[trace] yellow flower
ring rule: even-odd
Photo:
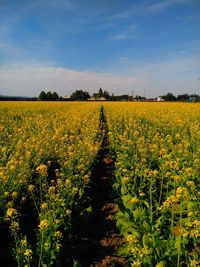
[[[132,235],[134,234],[130,234],[126,236],[126,238],[127,242],[132,243],[137,243],[138,240],[137,240],[136,236]]]
[[[189,167],[185,169],[185,171],[187,174],[191,174],[192,172],[192,168]]]
[[[142,262],[138,259],[134,261],[131,266],[137,267],[141,267]]]
[[[71,210],[67,209],[66,211],[66,215],[70,215],[71,214]]]
[[[55,224],[58,225],[62,224],[61,223],[61,221],[57,219],[56,221],[55,219]]]
[[[50,242],[49,243],[48,241],[44,243],[44,248],[47,252],[49,250],[51,245]]]
[[[69,186],[71,183],[70,179],[66,179],[65,182],[66,186]]]
[[[130,178],[128,177],[123,177],[122,180],[122,184],[126,184],[130,182]]]
[[[62,179],[57,179],[57,184],[58,186],[62,186]]]
[[[55,187],[54,186],[50,186],[48,190],[49,195],[50,194],[54,194],[55,192]]]
[[[43,210],[48,208],[48,204],[45,202],[41,204],[41,209]]]
[[[48,220],[45,219],[41,221],[39,225],[40,230],[41,229],[45,229],[48,228],[49,224]]]
[[[9,196],[9,192],[6,191],[3,193],[5,197],[8,197]]]
[[[15,199],[17,196],[17,192],[14,191],[12,194],[12,195]]]
[[[187,181],[186,183],[188,187],[191,187],[191,189],[196,187],[195,186],[195,185],[193,181]]]
[[[134,204],[140,201],[135,197],[131,199],[130,202],[132,204]]]
[[[19,223],[15,221],[13,223],[12,221],[11,228],[15,231],[19,231]]]
[[[8,208],[7,213],[6,211],[6,216],[9,217],[13,217],[17,215],[17,210],[13,208]]]
[[[26,201],[26,197],[22,197],[21,200],[22,203],[25,203]]]
[[[191,260],[190,264],[192,264],[189,266],[194,267],[198,267],[200,265],[200,261],[194,260],[195,259]]]
[[[26,249],[24,253],[24,256],[29,257],[31,257],[33,252],[32,251],[31,249]]]
[[[60,231],[56,231],[54,235],[56,237],[60,239],[62,238],[62,233]]]
[[[43,164],[39,165],[36,169],[36,171],[39,175],[43,176],[46,176],[48,168],[47,165]]]
[[[194,162],[194,164],[198,165],[200,162],[200,160],[199,159],[195,159]]]
[[[34,193],[35,187],[35,186],[31,184],[31,185],[28,186],[28,191],[32,193],[33,191]]]
[[[165,267],[166,265],[167,264],[163,261],[160,261],[160,262],[156,264],[156,267]]]
[[[27,244],[27,240],[26,239],[22,239],[21,241],[21,245],[26,246]]]
[[[183,197],[187,197],[188,193],[186,188],[184,187],[178,187],[176,190],[176,196],[179,198]]]

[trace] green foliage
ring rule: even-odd
[[[43,101],[46,100],[47,100],[47,94],[43,91],[42,91],[39,96],[39,99]]]
[[[78,100],[79,101],[83,101],[88,100],[89,97],[90,99],[90,94],[86,91],[80,90],[76,90],[70,97],[70,99],[74,101]]]
[[[58,95],[54,90],[53,94],[51,91],[49,91],[47,93],[43,91],[42,91],[39,96],[39,100],[44,101],[54,101],[59,100],[59,97]]]

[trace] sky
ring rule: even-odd
[[[55,91],[62,96],[69,95],[76,90],[85,90],[91,93],[97,92],[101,88],[115,94],[130,94],[152,97],[163,95],[169,92],[174,94],[195,93],[200,94],[200,0],[0,0],[0,95],[33,96],[38,96],[41,91]]]

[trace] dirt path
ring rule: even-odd
[[[66,249],[69,253],[71,257],[71,262],[66,263],[66,265],[62,264],[59,266],[63,266],[100,267],[112,267],[129,266],[125,258],[116,255],[116,249],[125,242],[124,241],[123,237],[118,233],[113,216],[116,212],[115,200],[116,196],[112,188],[112,181],[114,170],[114,163],[110,155],[109,146],[109,142],[107,133],[106,122],[103,110],[102,108],[101,115],[101,121],[100,126],[103,135],[103,139],[101,147],[98,153],[96,162],[93,167],[91,182],[91,187],[87,194],[90,197],[92,209],[92,215],[85,223],[84,218],[75,218],[75,225],[78,219],[79,220],[78,227],[75,227],[74,232],[77,239],[74,239],[71,246]],[[66,255],[64,252],[65,258],[66,260]]]

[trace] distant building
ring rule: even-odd
[[[162,97],[158,96],[160,97],[157,97],[156,101],[158,102],[162,102],[165,101]]]
[[[91,101],[104,101],[107,99],[104,97],[92,97],[87,100]]]
[[[70,99],[70,96],[67,96],[67,95],[62,98],[66,99]]]
[[[87,100],[91,101],[95,101],[97,99],[95,97],[91,97]]]
[[[191,103],[196,101],[196,98],[194,97],[189,97],[188,101]]]

